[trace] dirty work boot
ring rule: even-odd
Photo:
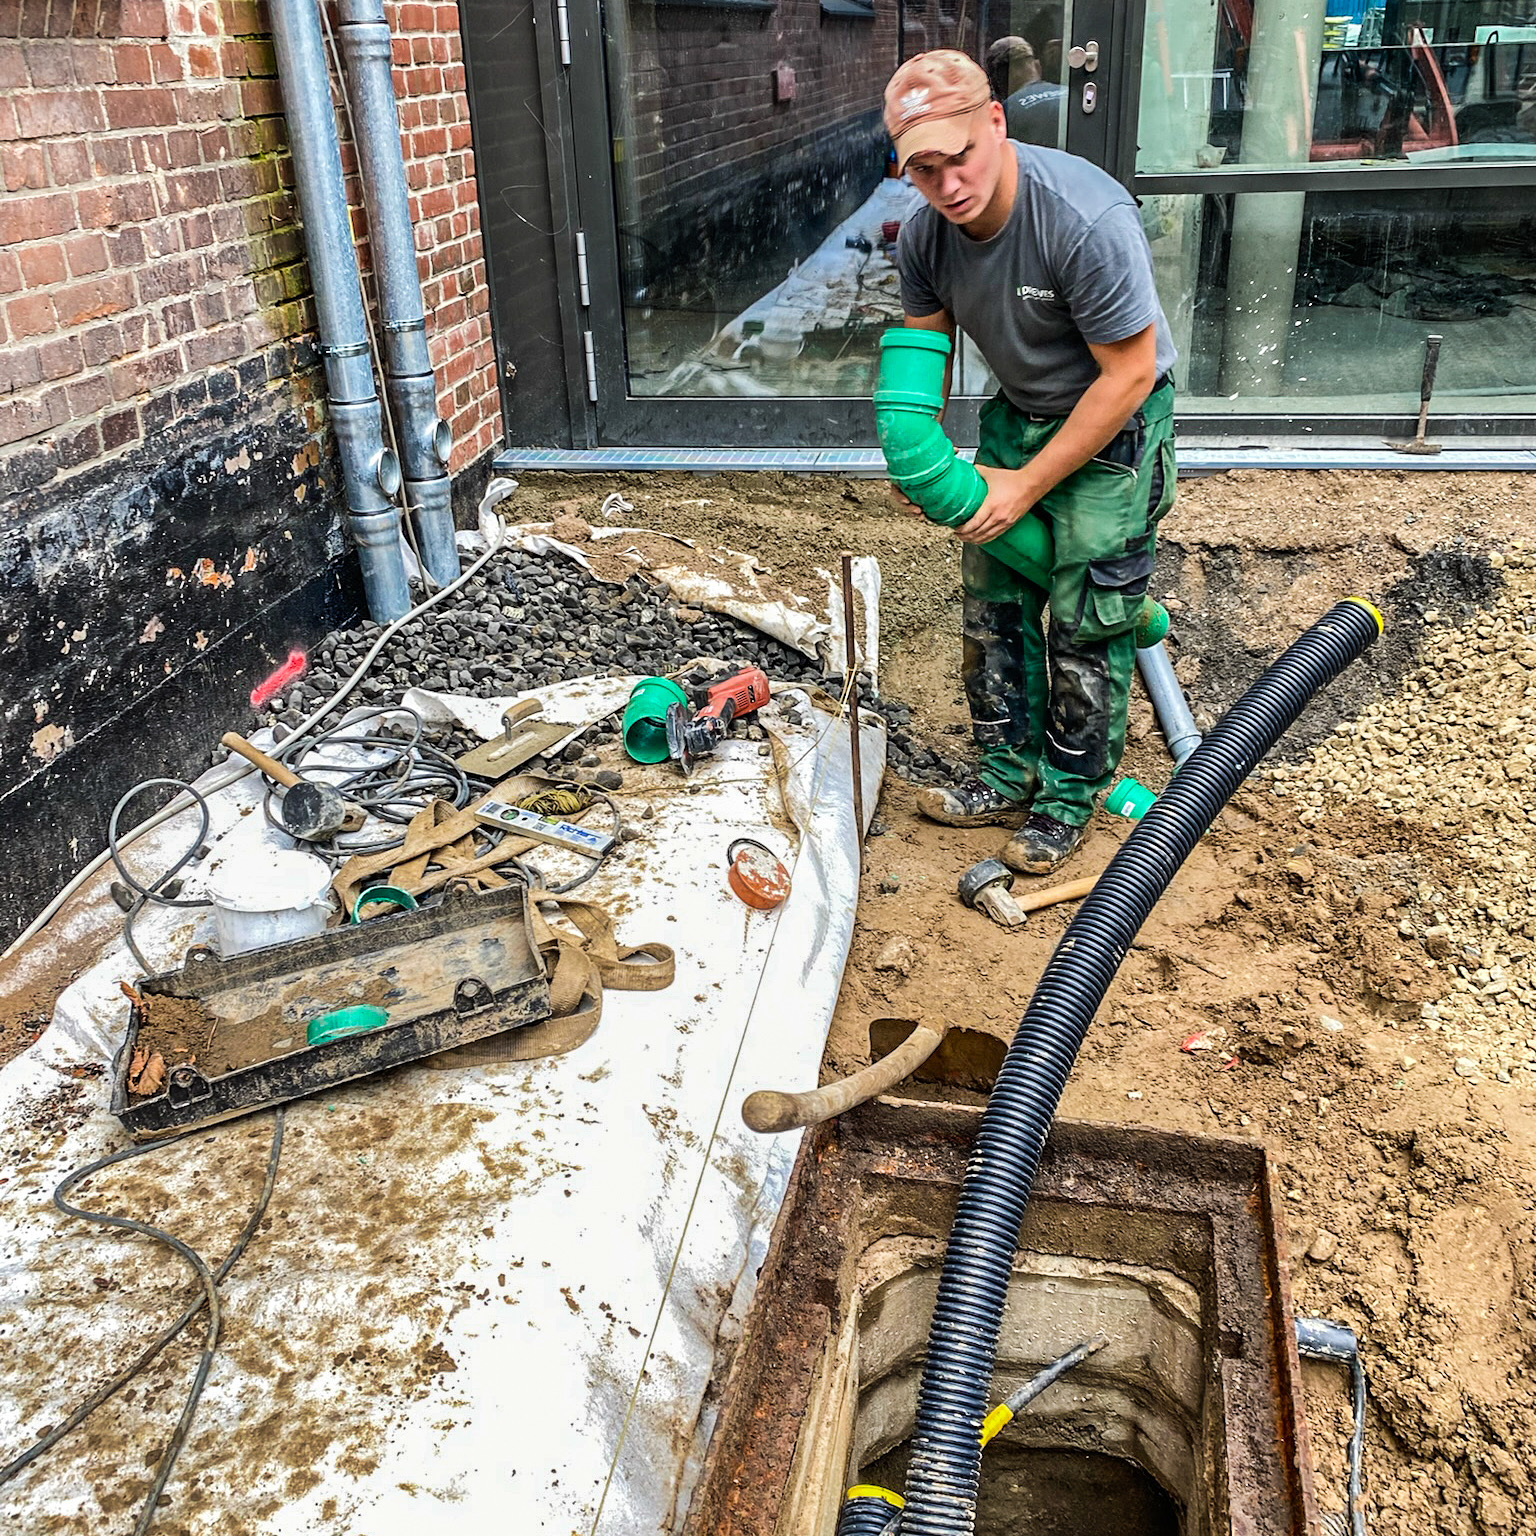
[[[997,824],[1017,826],[1027,813],[1029,804],[1005,796],[976,776],[971,775],[953,784],[925,787],[918,792],[917,803],[921,814],[936,822],[953,827],[972,827]]]
[[[1045,814],[1032,813],[1005,846],[1000,858],[1008,867],[1018,872],[1036,875],[1047,874],[1067,859],[1081,843],[1085,828],[1063,823]]]

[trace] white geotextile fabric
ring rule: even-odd
[[[268,1220],[222,1288],[225,1339],[160,1519],[186,1533],[539,1533],[643,1536],[681,1523],[713,1424],[705,1393],[741,1325],[799,1138],[755,1136],[740,1123],[740,1102],[757,1087],[813,1085],[853,928],[857,878],[847,725],[787,686],[762,712],[787,778],[749,742],[729,741],[683,785],[620,799],[643,832],[582,891],[612,910],[622,942],[663,941],[677,950],[676,983],[660,993],[610,993],[593,1039],[560,1059],[446,1071],[409,1067],[294,1105]],[[152,1339],[194,1293],[186,1266],[141,1239],[92,1229],[52,1211],[48,1193],[65,1172],[129,1142],[107,1109],[108,1077],[86,1076],[118,1049],[128,1010],[118,985],[135,971],[117,944],[60,997],[52,1029],[0,1073],[0,1140],[12,1165],[0,1205],[0,1461],[25,1446]],[[202,1334],[197,1324],[151,1370],[4,1491],[16,1530],[95,1533],[127,1528],[183,1401]],[[77,1199],[169,1226],[216,1265],[249,1215],[264,1169],[272,1118],[243,1118],[95,1178]],[[736,835],[757,836],[793,864],[793,894],[775,914],[750,912],[725,888],[725,846]],[[288,843],[264,821],[254,775],[213,798],[218,858]],[[212,927],[207,914],[154,910],[137,930],[150,961],[170,963]],[[632,679],[596,679],[540,690],[548,718],[580,720],[626,696]],[[508,702],[415,695],[412,699],[494,734]],[[181,816],[133,850],[134,867],[149,872],[175,856],[195,821]],[[866,808],[873,808],[884,765],[884,728],[868,716],[862,735]],[[809,723],[788,723],[794,701]]]

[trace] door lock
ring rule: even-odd
[[[1095,39],[1084,45],[1075,45],[1068,50],[1067,61],[1071,69],[1083,69],[1090,74],[1098,68],[1100,53],[1099,44]]]

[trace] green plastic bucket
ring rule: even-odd
[[[626,751],[633,760],[647,764],[665,762],[669,756],[665,725],[666,712],[673,703],[687,706],[690,701],[687,692],[671,678],[649,677],[638,683],[631,694],[623,716],[623,740]]]

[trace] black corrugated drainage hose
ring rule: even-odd
[[[975,1139],[945,1256],[919,1395],[902,1529],[906,1536],[970,1536],[974,1529],[981,1440],[1013,1259],[1043,1144],[1086,1030],[1143,921],[1217,814],[1315,694],[1361,654],[1382,633],[1381,615],[1362,599],[1341,601],[1283,653],[1236,703],[1176,774],[1087,896],[1048,963],[1008,1052]]]

